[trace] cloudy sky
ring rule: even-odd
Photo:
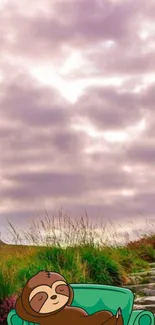
[[[14,225],[24,226],[39,213],[44,214],[45,208],[48,212],[62,208],[76,218],[85,208],[92,219],[100,213],[104,221],[109,219],[115,222],[134,221],[134,227],[141,224],[144,219],[155,218],[155,116],[154,112],[155,96],[155,0],[65,0],[0,0],[0,233],[4,234],[8,219]]]

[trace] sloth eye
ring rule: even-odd
[[[40,297],[42,298],[38,298],[38,300],[42,300],[43,296]]]

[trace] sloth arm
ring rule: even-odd
[[[26,321],[30,322],[35,323],[37,322],[37,317],[31,315],[27,312],[26,311],[23,306],[21,299],[21,298],[20,296],[16,302],[15,308],[16,312],[20,318],[21,318]],[[39,323],[39,319],[38,318],[38,323]]]
[[[99,311],[91,315],[86,316],[82,316],[81,314],[80,321],[81,325],[87,325],[94,324],[98,325],[99,323],[99,325],[105,322],[111,318],[112,318],[113,314],[111,312],[107,311]]]
[[[80,321],[81,324],[79,325],[89,325],[93,324],[104,325],[124,325],[124,321],[122,315],[120,315],[117,319],[115,314],[114,316],[111,312],[107,311],[101,311],[99,312],[98,312],[88,316],[88,317],[82,317],[81,315],[81,319],[83,318],[83,320],[87,320],[87,322],[81,322],[81,320]]]
[[[69,311],[69,314],[72,319],[73,316],[74,320],[74,325],[76,325],[80,323],[80,325],[84,325],[97,324],[95,325],[101,324],[105,322],[113,316],[113,315],[111,312],[107,311],[99,311],[91,315],[88,314],[84,309],[77,307],[68,307],[66,311]],[[76,320],[77,320],[77,324],[76,324]],[[73,315],[72,313],[73,311]]]

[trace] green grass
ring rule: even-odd
[[[22,232],[27,240],[33,239],[35,245],[31,246],[15,245],[8,245],[0,246],[0,300],[13,294],[19,294],[27,280],[40,270],[48,270],[61,273],[69,283],[91,283],[112,285],[121,286],[125,284],[129,273],[149,268],[148,262],[155,262],[155,255],[154,248],[155,236],[151,235],[145,236],[145,240],[150,238],[149,245],[144,244],[140,241],[139,243],[135,242],[124,244],[123,246],[116,244],[110,245],[106,239],[105,225],[101,225],[100,239],[94,226],[88,222],[88,216],[73,223],[72,219],[65,219],[61,213],[57,218],[51,220],[46,217],[41,223],[44,230],[47,234],[47,238],[45,238],[44,246],[40,246],[36,243],[38,238],[42,237],[42,232],[37,228],[38,224],[33,223],[30,228],[28,233]],[[21,234],[11,226],[12,234],[15,243],[20,238],[22,238]],[[57,237],[55,229],[59,229],[61,236]]]

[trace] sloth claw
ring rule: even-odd
[[[122,315],[121,307],[120,309],[119,307],[116,314],[116,318],[117,318],[121,315]]]

